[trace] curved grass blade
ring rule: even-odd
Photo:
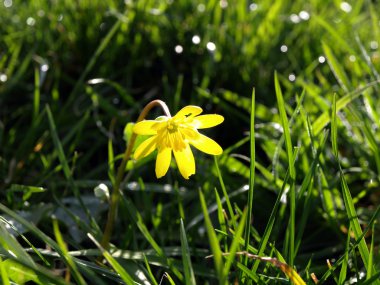
[[[128,285],[135,285],[135,283],[132,278],[128,273],[112,256],[108,251],[104,249],[96,239],[89,233],[88,232],[88,236],[100,250],[107,261],[120,276],[124,282]]]
[[[54,217],[53,220],[53,229],[55,237],[60,248],[62,252],[61,256],[69,266],[75,279],[78,283],[79,284],[85,285],[86,283],[83,277],[78,270],[76,265],[71,256],[68,252],[67,247],[64,241],[60,231],[59,229],[58,222]]]

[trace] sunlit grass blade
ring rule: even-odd
[[[64,152],[62,144],[59,138],[53,116],[49,106],[47,104],[46,106],[46,110],[48,118],[49,123],[50,131],[55,148],[58,153],[58,157],[63,171],[66,178],[69,182],[72,187],[74,193],[83,208],[83,209],[87,209],[84,204],[79,191],[75,184],[73,179],[71,170],[68,163],[66,156]]]
[[[368,264],[368,268],[366,278],[366,280],[369,280],[373,275],[374,261],[374,255],[375,237],[375,223],[372,224],[371,233],[372,233],[371,238],[370,248]]]
[[[233,238],[230,248],[229,246],[229,251],[227,256],[223,271],[223,275],[227,277],[230,272],[230,270],[231,266],[235,260],[236,259],[236,255],[235,255],[238,250],[240,245],[240,241],[243,234],[244,228],[246,226],[247,212],[248,214],[247,208],[245,208],[242,215],[239,223],[237,227],[236,232],[234,232]]]
[[[349,188],[342,169],[340,163],[338,153],[335,153],[338,166],[339,166],[340,178],[341,180],[342,194],[349,222],[356,240],[361,239],[358,245],[358,249],[362,260],[364,264],[366,269],[371,271],[374,275],[378,272],[376,270],[373,266],[369,269],[369,263],[370,260],[368,248],[366,244],[356,211]],[[337,132],[336,127],[337,129],[337,123],[333,121],[331,125],[332,129],[332,133]],[[331,144],[337,144],[337,137],[335,137]],[[376,280],[378,281],[374,284],[380,284],[380,280]],[[337,107],[333,107],[334,111],[336,112]],[[335,121],[337,118],[335,115],[333,118]],[[337,149],[337,145],[335,148]]]
[[[116,261],[108,251],[104,249],[96,239],[90,234],[88,234],[88,236],[95,244],[101,251],[103,255],[107,261],[120,276],[124,282],[128,285],[134,285],[135,283],[133,280],[133,279],[123,267]]]
[[[151,281],[154,285],[158,285],[158,284],[149,264],[149,262],[145,254],[144,256],[144,260],[147,271]]]
[[[227,228],[229,227],[228,223],[229,219],[226,217],[225,216],[225,211],[223,207],[222,202],[220,198],[219,194],[216,188],[215,189],[214,194],[215,192],[215,197],[217,205],[217,211],[218,221],[220,226],[220,230],[226,234],[227,234]],[[225,250],[229,250],[228,249],[227,239],[223,239],[224,241],[223,245]]]
[[[345,280],[347,280],[347,273],[349,257],[350,247],[350,239],[351,227],[349,227],[348,230],[347,239],[346,244],[345,251],[339,275],[339,279],[338,283],[339,285],[344,284]]]
[[[188,284],[195,285],[196,283],[193,269],[191,259],[191,255],[189,247],[187,240],[186,233],[183,222],[182,218],[181,220],[180,227],[180,237],[181,241],[182,259],[183,263],[185,278],[185,284],[188,285]]]
[[[373,82],[368,83],[363,87],[359,88],[348,93],[347,93],[336,102],[336,112],[340,111],[355,99],[362,95],[364,91],[379,84],[378,80]],[[331,119],[330,115],[330,111],[326,111],[318,117],[314,122],[312,125],[314,135],[316,135],[329,123]]]
[[[174,266],[172,261],[167,257],[162,249],[157,243],[152,236],[144,222],[142,217],[131,200],[126,197],[124,197],[123,201],[124,201],[126,209],[127,209],[130,216],[140,231],[159,256],[163,258],[165,261],[167,265],[173,272],[177,277],[178,279],[182,281],[183,280],[183,276],[181,272]]]
[[[68,254],[67,246],[64,241],[61,233],[59,229],[58,221],[55,219],[53,219],[53,229],[54,233],[57,243],[60,248],[62,253],[62,257],[66,262],[68,264],[72,274],[78,284],[82,284],[83,285],[87,284],[84,279],[83,277],[78,270],[76,265],[69,253]]]
[[[8,277],[7,271],[3,263],[3,261],[1,257],[0,258],[0,272],[1,280],[3,285],[10,285],[10,281]]]
[[[278,106],[280,116],[282,124],[285,140],[285,144],[287,153],[289,172],[290,189],[289,190],[290,210],[289,225],[289,250],[288,254],[289,262],[290,266],[293,266],[295,249],[294,247],[295,237],[295,210],[296,206],[295,187],[295,183],[296,173],[295,168],[293,162],[293,147],[291,139],[289,126],[287,117],[286,113],[285,104],[282,93],[280,85],[278,80],[277,73],[275,73],[275,90]]]
[[[228,193],[224,183],[222,173],[221,175],[220,169],[218,163],[217,157],[215,156],[214,155],[214,160],[217,172],[223,195],[223,196],[225,199],[227,205],[228,213],[230,217],[230,219],[233,219],[234,215],[234,213],[231,202],[230,201]],[[233,223],[234,228],[235,227],[235,223]]]
[[[207,205],[203,194],[200,190],[199,193],[200,199],[203,215],[204,213],[204,218],[206,229],[208,236],[212,254],[213,254],[213,258],[216,271],[218,280],[220,285],[225,285],[227,281],[223,271],[224,265],[223,259],[222,256],[222,252],[220,248],[219,242],[214,229],[207,210]]]
[[[103,52],[109,44],[110,44],[111,40],[118,30],[120,26],[122,20],[118,19],[101,42],[92,56],[90,60],[87,64],[84,70],[81,74],[70,94],[65,104],[64,109],[65,111],[67,107],[71,105],[80,88],[81,88],[83,84],[85,79],[89,73],[95,65],[98,59]]]
[[[253,89],[252,94],[251,100],[250,131],[250,174],[248,194],[247,207],[248,214],[247,212],[248,217],[246,221],[245,232],[245,251],[248,251],[248,247],[250,243],[250,236],[251,222],[253,202],[253,198],[255,178],[255,163],[256,159],[255,144],[255,89]],[[247,265],[248,260],[246,257],[245,261],[245,265]]]
[[[65,254],[57,243],[52,239],[44,233],[33,224],[15,212],[8,208],[4,205],[0,203],[0,210],[8,215],[23,226],[34,235],[53,249],[62,259],[66,264],[69,268],[71,263],[67,263],[67,261],[65,258]],[[29,262],[25,260],[25,263],[24,261],[20,259],[20,261],[23,261],[22,264],[29,267],[35,271],[35,267]],[[44,274],[45,275],[51,280],[51,276],[47,273],[44,271],[47,271],[42,268],[38,269],[40,272],[45,272]],[[86,267],[81,267],[82,271],[86,271]],[[63,283],[58,283],[61,284]]]
[[[333,99],[332,108],[332,112],[331,119],[332,117],[331,124],[331,139],[333,154],[336,156],[334,157],[338,157],[337,137],[337,122],[336,118],[337,114],[336,105],[336,94],[334,94]]]
[[[344,91],[347,92],[351,89],[351,84],[345,72],[342,67],[338,62],[335,56],[329,46],[324,42],[322,42],[322,47],[328,62],[333,73],[338,82]]]

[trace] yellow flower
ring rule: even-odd
[[[134,158],[139,159],[145,157],[157,149],[158,151],[155,170],[157,178],[163,177],[167,172],[169,168],[173,151],[177,165],[182,176],[186,179],[191,175],[195,174],[195,163],[193,154],[190,145],[194,146],[201,151],[213,155],[220,155],[223,151],[218,143],[204,135],[198,132],[198,129],[210,128],[224,122],[223,116],[215,114],[203,115],[197,116],[202,112],[202,108],[195,106],[186,106],[179,111],[174,117],[163,116],[159,117],[155,120],[144,120],[136,124],[132,130],[139,135],[153,135],[141,143],[135,151]]]

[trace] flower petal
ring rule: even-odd
[[[201,151],[212,155],[218,155],[222,154],[223,150],[218,143],[217,143],[213,140],[202,134],[199,134],[198,138],[194,140],[189,141],[189,143]]]
[[[204,111],[200,107],[192,105],[188,105],[190,106],[186,106],[179,111],[173,118],[175,119],[173,120],[181,119],[184,117],[193,117],[198,115]]]
[[[133,132],[140,135],[154,135],[158,132],[156,130],[151,127],[156,124],[157,124],[157,121],[153,120],[144,120],[135,124],[133,128]]]
[[[193,154],[189,145],[190,144],[186,144],[186,147],[181,151],[174,151],[174,154],[177,165],[181,174],[185,179],[189,179],[189,176],[195,174],[195,163]]]
[[[156,161],[156,168],[155,166],[156,177],[159,178],[163,177],[167,172],[169,168],[171,160],[171,149],[169,148],[163,148],[159,150],[158,153]]]
[[[205,115],[197,116],[198,117],[194,118],[191,124],[194,128],[199,129],[208,128],[213,127],[220,124],[224,121],[224,117],[220,115],[214,114],[209,114]]]
[[[134,154],[134,158],[137,160],[141,158],[145,157],[151,153],[156,149],[157,145],[156,141],[157,137],[158,136],[152,136],[141,143],[137,148]]]

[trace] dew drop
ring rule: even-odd
[[[289,81],[294,82],[296,78],[296,76],[292,73],[288,75],[290,76],[288,77]]]
[[[221,8],[224,9],[228,7],[228,1],[226,0],[220,0],[220,2],[219,3]]]
[[[41,71],[43,72],[47,72],[49,68],[49,65],[47,64],[42,64],[40,68]]]
[[[342,2],[341,2],[340,6],[341,10],[347,13],[350,13],[352,10],[352,6],[348,3],[344,1]]]
[[[38,16],[40,17],[44,17],[45,15],[45,11],[43,10],[39,10],[37,13]]]
[[[356,57],[354,55],[350,55],[349,58],[349,59],[351,62],[355,62],[356,61]]]
[[[6,74],[0,74],[0,81],[2,82],[6,82],[8,78]]]
[[[374,50],[378,49],[379,45],[377,41],[371,41],[370,43],[370,47],[373,51]]]
[[[258,5],[255,3],[251,3],[249,6],[249,10],[252,11],[254,11],[258,9]]]
[[[175,47],[175,51],[177,54],[181,54],[183,51],[183,47],[180,45],[176,45]]]
[[[300,22],[301,21],[300,17],[296,14],[291,14],[290,16],[290,20],[294,23],[296,24]]]
[[[309,20],[310,18],[310,14],[306,11],[301,11],[299,14],[299,18],[305,21]]]
[[[28,17],[26,21],[27,25],[32,26],[34,26],[36,22],[36,20],[32,17]]]
[[[192,38],[192,40],[193,44],[199,45],[197,44],[199,44],[201,40],[200,36],[196,35],[195,34]]]
[[[202,3],[197,6],[198,11],[202,13],[203,11],[204,13],[206,8],[205,4]]]
[[[208,42],[206,46],[208,50],[212,52],[216,50],[216,47],[215,43],[211,42]]]
[[[4,0],[3,5],[4,3],[5,8],[10,8],[11,7],[13,3],[12,0]]]
[[[282,45],[280,48],[281,52],[286,53],[288,51],[288,47],[286,45]]]
[[[323,56],[319,56],[318,59],[318,60],[320,63],[324,63],[326,60],[327,59]]]

